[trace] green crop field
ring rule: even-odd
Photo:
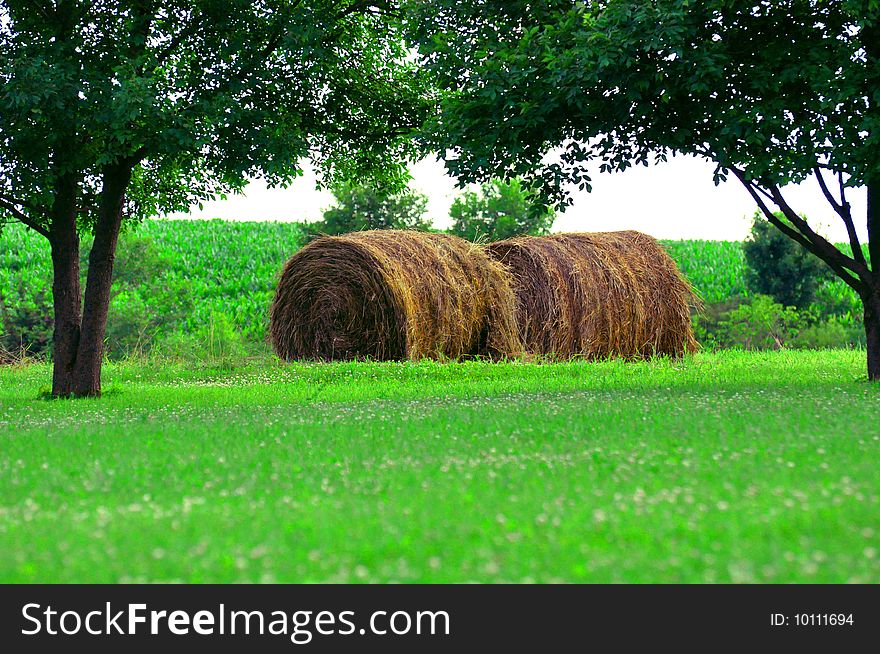
[[[123,266],[111,306],[111,324],[120,314],[150,326],[151,317],[161,317],[165,328],[189,333],[211,323],[218,314],[229,317],[247,338],[260,342],[265,335],[266,314],[277,275],[285,260],[300,248],[303,240],[301,226],[296,223],[211,221],[149,221],[134,227],[121,238],[119,257]],[[0,300],[18,304],[51,299],[52,273],[48,244],[44,238],[18,225],[7,225],[0,232]],[[152,246],[147,250],[148,268],[139,259],[145,252],[134,247],[138,239],[145,240]]]
[[[198,304],[234,315],[244,328],[260,322],[277,274],[286,259],[302,245],[304,238],[301,224],[295,223],[204,221],[160,221],[156,220],[134,227],[122,239],[121,256],[133,237],[147,238],[155,243],[159,260],[164,264],[162,272],[163,284],[170,287],[185,285],[189,293],[207,301]],[[704,241],[664,241],[665,246],[705,301],[715,302],[746,291],[743,253],[740,242]],[[25,276],[38,279],[39,285],[51,292],[51,261],[45,239],[18,225],[9,225],[0,234],[0,280],[8,283]],[[191,326],[207,319],[204,314],[197,313],[189,317]]]
[[[704,353],[679,362],[532,364],[357,363],[285,365],[270,361],[215,368],[140,361],[106,366],[106,396],[100,400],[58,401],[40,399],[51,372],[46,364],[0,368],[0,582],[192,581],[609,582],[880,582],[880,428],[880,388],[864,381],[864,353],[842,350],[818,352]]]

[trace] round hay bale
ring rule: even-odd
[[[505,265],[513,276],[519,334],[527,352],[553,358],[603,358],[611,356],[637,358],[660,354],[678,356],[698,349],[692,330],[690,308],[695,301],[691,288],[665,250],[654,238],[634,230],[603,233],[559,234],[543,237],[520,237],[490,244],[487,249],[491,256]]]
[[[412,231],[378,230],[321,238],[304,247],[287,262],[281,274],[270,315],[270,337],[276,353],[283,359],[341,360],[369,358],[378,361],[428,358],[441,359],[481,355],[493,357],[520,355],[521,351],[514,316],[515,302],[508,273],[478,246],[453,236]]]

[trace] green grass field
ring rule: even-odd
[[[200,369],[136,362],[109,365],[105,371],[106,395],[102,400],[54,401],[39,398],[51,375],[47,365],[0,369],[0,582],[230,581],[571,582],[880,582],[880,387],[864,382],[864,353],[848,351],[784,352],[699,354],[682,362],[534,364],[459,363],[283,365],[266,360],[233,367]]]

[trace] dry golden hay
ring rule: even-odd
[[[660,354],[678,356],[698,348],[692,331],[690,308],[695,302],[691,288],[671,258],[654,238],[635,231],[600,233],[560,234],[543,237],[519,237],[487,245],[488,252],[507,267],[513,276],[517,306],[516,313],[520,337],[528,353],[554,358],[602,358],[613,356],[636,358]]]
[[[495,358],[521,354],[514,314],[515,301],[508,272],[478,246],[453,236],[412,231],[376,230],[318,239],[295,254],[283,268],[270,314],[270,338],[277,354],[284,360],[310,359],[319,360],[361,359],[392,360],[431,358],[440,359],[481,355]]]

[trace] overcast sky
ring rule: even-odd
[[[636,229],[659,238],[682,239],[742,240],[747,234],[756,206],[738,181],[732,180],[717,187],[712,182],[712,164],[691,158],[679,157],[666,163],[647,168],[639,167],[622,173],[594,175],[593,193],[576,193],[574,204],[556,219],[553,231],[600,231]],[[316,221],[333,202],[331,193],[315,190],[315,176],[308,171],[288,189],[268,189],[259,179],[250,183],[244,194],[220,201],[206,203],[203,210],[196,209],[188,214],[176,214],[171,217],[218,218],[229,220]],[[453,200],[460,192],[439,161],[425,160],[412,167],[413,187],[429,197],[428,214],[437,228],[449,225],[448,212]],[[821,195],[815,180],[811,179],[800,185],[788,187],[785,194],[796,211],[809,217],[811,223],[835,242],[846,242],[846,234],[841,222]],[[848,192],[861,237],[865,238],[866,194],[862,188]]]

